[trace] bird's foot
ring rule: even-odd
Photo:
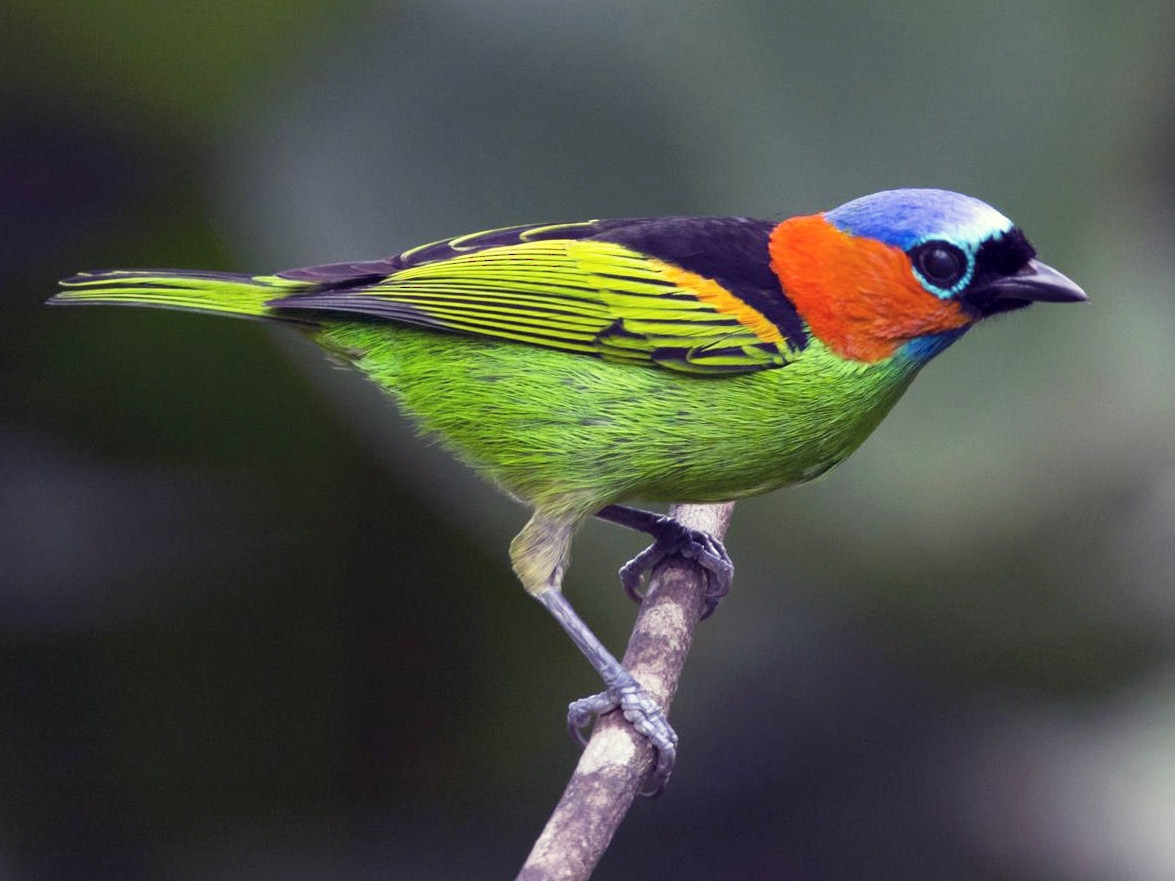
[[[619,577],[626,593],[639,604],[644,598],[642,583],[646,575],[665,558],[676,554],[695,561],[707,572],[708,582],[701,618],[705,619],[713,613],[722,599],[730,592],[734,571],[733,563],[723,544],[707,532],[686,527],[673,518],[666,516],[658,519],[647,531],[656,538],[654,543],[621,567]]]
[[[568,728],[571,735],[581,746],[587,746],[585,732],[597,718],[617,708],[637,733],[647,738],[656,750],[656,761],[650,775],[650,785],[640,793],[650,798],[660,794],[667,784],[675,762],[678,738],[659,705],[633,680],[613,686],[600,693],[572,702],[568,709]]]

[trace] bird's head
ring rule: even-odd
[[[932,189],[899,189],[869,195],[822,214],[791,218],[778,225],[771,235],[771,263],[789,297],[813,333],[841,357],[872,363],[900,353],[920,361],[934,356],[981,318],[1025,307],[1036,301],[1067,302],[1087,300],[1083,290],[1065,276],[1035,259],[1035,250],[1009,219],[982,201],[954,192]]]

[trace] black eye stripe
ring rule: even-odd
[[[916,247],[909,253],[912,263],[924,280],[930,284],[943,289],[951,289],[968,274],[968,260],[966,254],[954,244],[942,241],[930,241]]]
[[[1018,228],[1013,228],[1001,236],[986,240],[979,249],[976,256],[976,274],[1009,274],[1020,269],[1031,259],[1035,257],[1035,250]]]

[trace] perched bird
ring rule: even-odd
[[[665,502],[727,501],[811,480],[846,458],[879,423],[923,366],[983,318],[1041,302],[1085,301],[1079,286],[1038,260],[1023,233],[994,208],[972,197],[935,189],[901,189],[865,196],[827,212],[774,222],[741,217],[669,217],[518,226],[452,238],[379,260],[316,266],[264,275],[164,270],[86,272],[66,279],[51,303],[154,306],[286,322],[369,377],[452,452],[534,512],[510,546],[512,565],[524,587],[550,611],[601,675],[606,691],[571,705],[569,721],[577,732],[598,713],[617,707],[659,749],[653,789],[665,784],[675,755],[676,736],[658,707],[580,619],[560,592],[573,533],[593,515],[652,534],[656,543],[620,570],[626,589],[636,594],[643,572],[666,554],[686,553],[709,570],[708,612],[728,589],[733,568],[720,542],[662,516],[620,505],[631,498]]]

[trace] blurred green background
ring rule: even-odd
[[[567,701],[596,689],[592,673],[510,575],[505,546],[525,514],[423,442],[376,393],[290,335],[260,325],[155,311],[43,309],[58,277],[86,268],[176,266],[256,271],[389,254],[441,236],[519,222],[670,213],[739,213],[770,217],[819,211],[874,190],[911,185],[956,188],[990,201],[1025,227],[1044,259],[1079,281],[1093,297],[1089,307],[1040,307],[979,329],[930,367],[866,447],[822,483],[740,504],[728,543],[739,567],[735,594],[701,630],[673,716],[684,743],[668,795],[635,808],[600,868],[598,878],[996,879],[1170,881],[1175,872],[1175,4],[1102,3],[626,2],[271,0],[25,2],[0,7],[0,737],[0,879],[508,878],[521,863],[576,759],[561,722]],[[578,540],[567,591],[605,640],[619,648],[634,616],[613,574],[641,540],[595,524]]]

